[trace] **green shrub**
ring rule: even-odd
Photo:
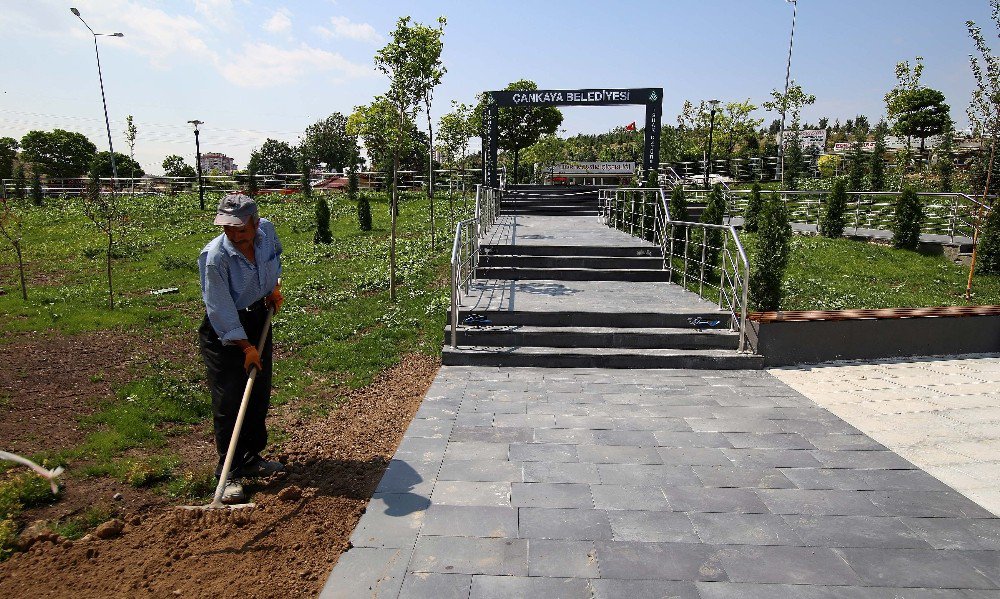
[[[329,206],[325,198],[321,195],[317,201],[315,210],[316,226],[316,231],[314,237],[314,243],[319,244],[330,244],[332,241],[332,234],[330,228],[330,213]]]
[[[723,231],[719,229],[700,229],[692,237],[693,242],[688,249],[695,255],[691,257],[700,262],[702,254],[704,255],[704,270],[706,279],[712,277],[717,265],[723,239]],[[725,201],[720,184],[715,184],[709,196],[709,200],[704,211],[698,222],[709,224],[722,225],[726,209]]]
[[[914,250],[918,248],[920,231],[924,217],[923,208],[916,191],[912,188],[905,188],[895,203],[892,226],[894,247],[901,249],[909,249]]]
[[[760,217],[759,230],[756,242],[756,251],[749,282],[750,303],[757,311],[774,311],[779,309],[783,297],[782,282],[790,253],[792,231],[787,210],[783,202],[773,193],[763,206]]]
[[[677,185],[672,189],[668,205],[668,209],[670,220],[677,221],[689,221],[690,217],[688,207],[688,205],[682,185]],[[673,234],[673,238],[678,241],[683,241],[685,234],[685,227],[674,227]]]
[[[36,167],[32,173],[30,191],[30,197],[33,203],[37,206],[41,206],[43,203],[43,192],[40,173]]]
[[[823,236],[830,238],[838,238],[842,236],[845,226],[845,213],[847,205],[847,196],[846,183],[841,177],[834,181],[832,191],[827,200],[823,216],[820,225],[820,231]]]
[[[977,251],[977,272],[984,274],[1000,274],[1000,205],[995,205],[991,211],[980,234]]]
[[[247,193],[250,197],[255,198],[258,194],[258,183],[256,177],[256,171],[252,168],[248,170],[247,189]]]
[[[359,229],[363,231],[368,231],[372,230],[372,218],[370,202],[366,194],[358,192],[358,175],[356,169],[352,168],[349,172],[348,179],[347,192],[349,201],[355,202],[357,206],[357,213]]]
[[[14,197],[17,199],[25,199],[26,195],[25,188],[26,180],[23,166],[19,163],[15,165],[13,172],[13,187]]]
[[[762,206],[761,189],[760,184],[755,182],[751,188],[744,216],[743,230],[752,233],[757,233],[759,226],[759,217]]]

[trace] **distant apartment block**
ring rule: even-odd
[[[233,159],[221,153],[211,152],[201,155],[201,167],[203,172],[207,173],[214,170],[224,174],[232,174],[236,169],[236,165]]]

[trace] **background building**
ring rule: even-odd
[[[233,159],[221,153],[211,152],[202,154],[201,159],[201,167],[203,172],[207,173],[213,170],[213,169],[223,174],[232,174],[236,169],[236,165]]]

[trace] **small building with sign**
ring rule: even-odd
[[[629,185],[636,172],[636,162],[569,162],[557,164],[547,167],[536,164],[535,169],[543,172],[542,182],[547,185],[557,185],[618,186]]]

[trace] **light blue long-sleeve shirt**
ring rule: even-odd
[[[248,339],[238,317],[238,310],[246,308],[270,293],[276,286],[282,271],[281,259],[282,247],[272,223],[266,219],[260,218],[254,243],[256,264],[252,264],[228,239],[223,233],[208,243],[198,257],[202,294],[210,323],[223,344],[232,344],[235,340]]]

